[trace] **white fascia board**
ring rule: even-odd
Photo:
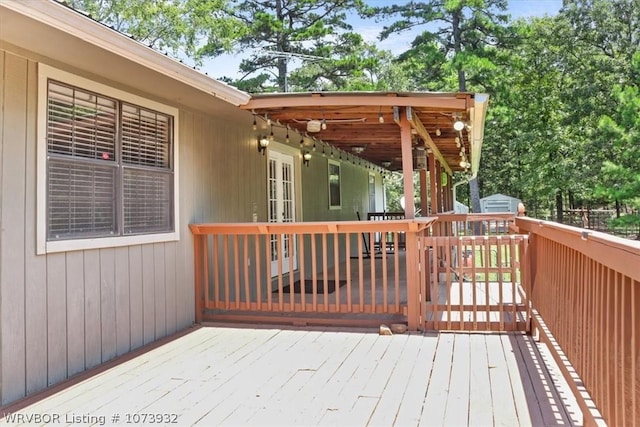
[[[479,93],[474,96],[474,104],[472,116],[471,141],[472,162],[471,169],[472,178],[476,177],[479,170],[481,154],[481,150],[484,136],[484,129],[485,121],[489,98],[489,94]]]
[[[134,40],[71,9],[52,0],[1,0],[0,8],[6,8],[86,41],[98,47],[137,63],[227,102],[236,106],[248,103],[250,95],[231,86],[207,76]]]

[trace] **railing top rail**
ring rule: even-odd
[[[499,220],[513,220],[517,216],[513,213],[482,213],[462,214],[440,213],[438,215],[440,222],[465,221],[476,221]]]
[[[574,249],[597,261],[614,269],[635,280],[640,282],[640,242],[626,239],[596,231],[583,229],[563,224],[523,217],[517,217],[516,226],[520,232],[527,232],[531,234],[538,235]]]
[[[224,223],[190,224],[189,226],[193,234],[197,235],[204,234],[309,234],[375,232],[419,232],[430,227],[439,217],[426,217],[413,219],[377,221],[348,221],[314,222],[274,223]]]

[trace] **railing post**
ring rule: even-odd
[[[417,235],[417,231],[410,231],[406,233],[406,261],[407,283],[407,310],[408,330],[423,330],[423,325],[420,324],[422,316],[421,312],[423,305],[421,302],[421,290],[420,277],[418,269],[420,260]]]
[[[206,235],[198,234],[194,234],[194,253],[195,275],[195,288],[194,293],[195,301],[195,323],[202,323],[203,307],[202,295],[203,291],[203,242]]]

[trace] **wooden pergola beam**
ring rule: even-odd
[[[449,175],[453,175],[452,169],[450,167],[442,154],[432,139],[422,123],[418,117],[412,113],[411,107],[407,107],[406,111],[407,119],[420,137],[425,141],[425,145],[432,150],[435,156],[439,161],[442,167],[447,171]]]
[[[365,106],[382,107],[411,107],[430,108],[435,110],[456,111],[466,112],[466,98],[458,98],[450,96],[421,96],[417,97],[367,96],[355,96],[351,95],[339,96],[297,96],[281,97],[277,96],[261,98],[253,98],[247,103],[240,106],[241,109],[258,111],[266,109],[313,107],[339,107],[356,106],[361,107]]]

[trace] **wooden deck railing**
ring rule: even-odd
[[[257,320],[265,314],[271,315],[270,319],[293,321],[299,316],[301,322],[328,322],[339,325],[342,315],[390,315],[402,316],[413,330],[419,328],[420,317],[417,236],[424,234],[436,217],[412,220],[287,223],[195,224],[190,226],[195,239],[196,320],[219,319],[230,312],[243,314],[245,320]],[[386,245],[381,245],[377,250],[370,244],[380,232],[388,236]],[[405,250],[400,250],[399,243],[401,233],[407,245]],[[353,324],[357,319],[351,316],[348,323]],[[362,322],[368,321],[360,316]]]
[[[308,322],[323,320],[334,324],[379,321],[378,315],[395,316],[407,322],[410,329],[493,330],[534,330],[550,348],[580,403],[587,425],[596,425],[603,419],[610,425],[640,425],[640,243],[558,224],[505,214],[440,214],[435,225],[432,218],[414,220],[276,224],[260,223],[191,225],[195,240],[196,288],[196,320],[219,319],[227,312],[242,313],[246,320],[259,321],[267,314],[278,320]],[[383,245],[369,245],[382,235],[389,236]],[[405,251],[399,247],[401,234],[406,244]]]
[[[431,228],[431,235],[422,237],[421,248],[425,249],[425,283],[429,283],[424,293],[426,297],[425,306],[426,311],[425,328],[439,330],[482,330],[487,331],[528,330],[530,313],[526,278],[521,267],[527,248],[527,236],[513,234],[515,230],[515,215],[510,213],[488,213],[484,214],[439,214],[438,220]]]
[[[609,426],[640,426],[640,242],[623,239],[559,224],[518,217],[516,224],[520,231],[529,232],[529,275],[531,282],[531,301],[533,309],[533,326],[549,346],[580,402],[587,425],[595,425],[603,418]],[[580,397],[589,394],[593,403]]]
[[[509,234],[514,232],[515,215],[512,213],[480,213],[476,214],[438,214],[438,220],[431,228],[432,235],[437,236],[450,236],[454,235],[461,236],[465,235],[469,236],[500,235]]]
[[[425,329],[436,330],[497,331],[526,331],[529,327],[530,312],[527,285],[521,270],[521,260],[527,245],[527,236],[519,235],[506,235],[504,236],[471,236],[423,237],[421,246],[425,251],[425,275],[424,282],[428,284],[425,293]],[[439,254],[435,261],[432,254]]]

